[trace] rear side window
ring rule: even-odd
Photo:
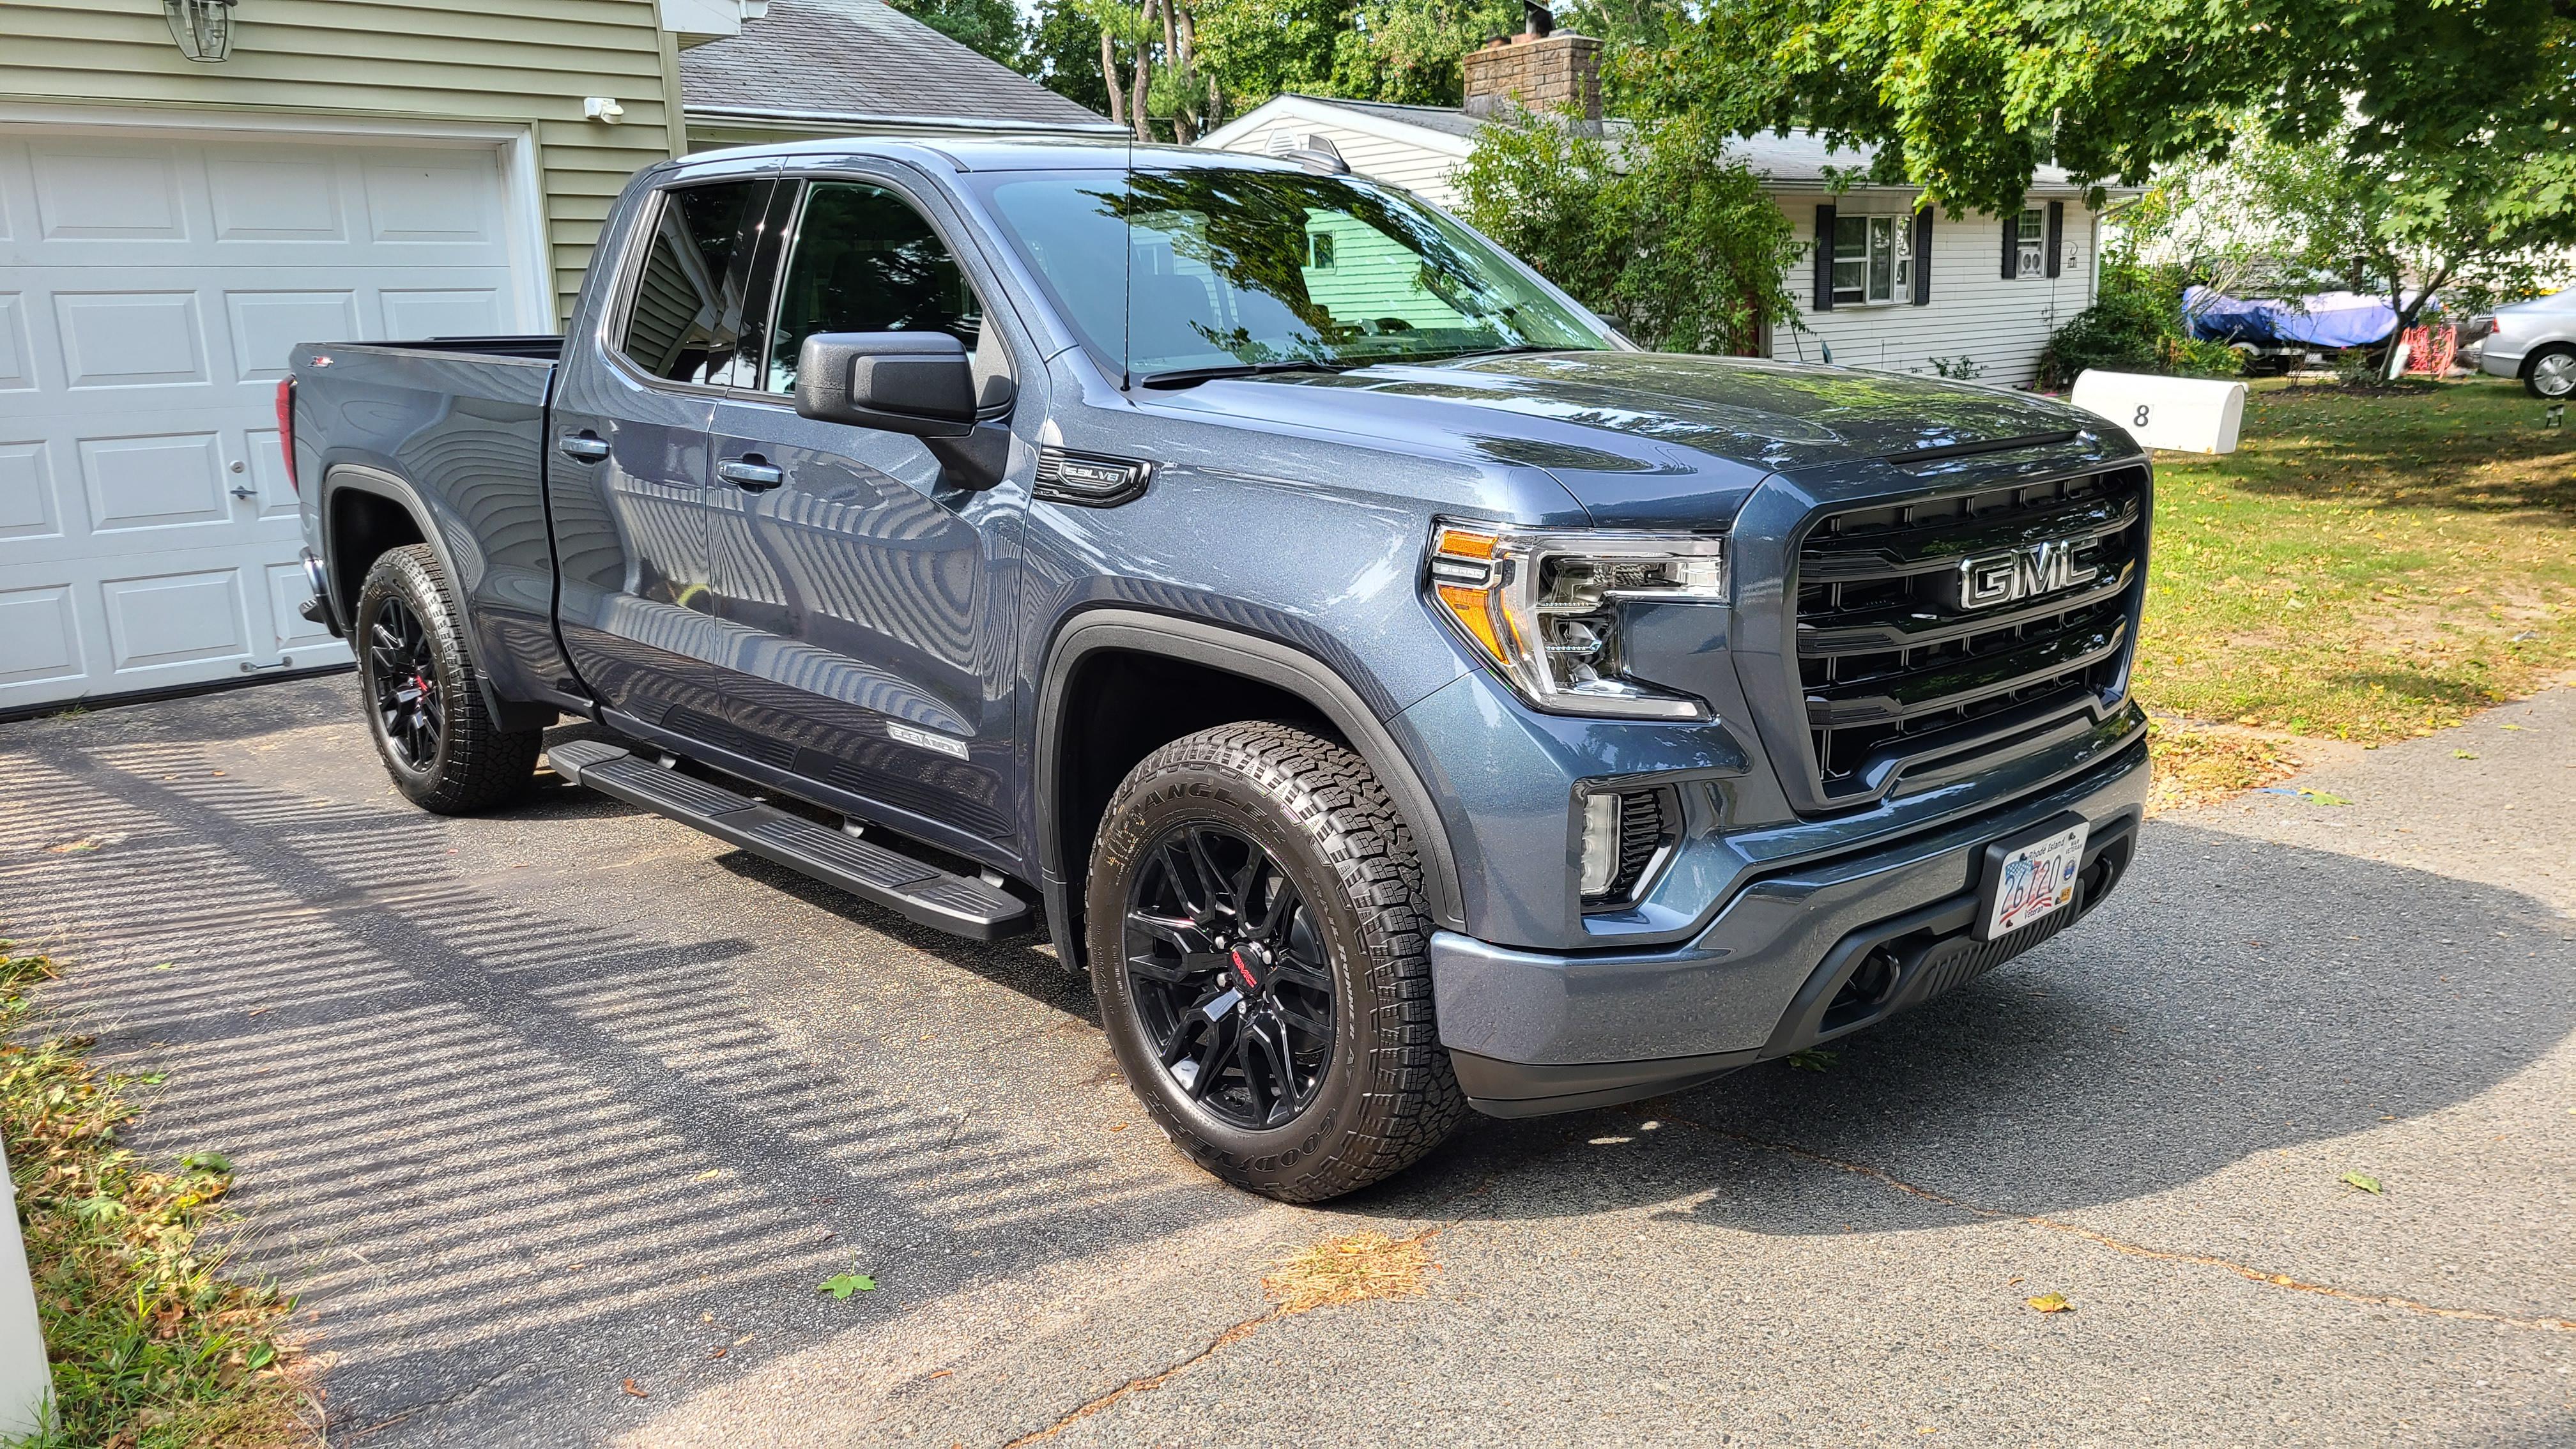
[[[998,346],[984,341],[983,306],[950,251],[925,218],[905,199],[882,188],[855,182],[813,181],[785,267],[771,340],[767,388],[778,393],[794,392],[799,351],[806,338],[819,333],[937,330],[957,336],[975,356],[977,378],[990,378],[1001,366]]]
[[[757,370],[756,343],[744,333],[745,301],[758,232],[760,202],[771,184],[765,180],[725,181],[663,192],[620,346],[631,362],[658,378],[691,384],[749,386]]]

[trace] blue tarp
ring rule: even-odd
[[[2277,301],[2235,299],[2196,285],[2185,290],[2183,301],[2186,325],[2194,340],[2250,343],[2261,346],[2301,346],[2331,349],[2373,345],[2386,340],[2396,324],[2396,313],[2385,300],[2348,292],[2325,292],[2305,298],[2299,307]]]

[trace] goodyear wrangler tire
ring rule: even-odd
[[[1177,1144],[1218,1177],[1285,1202],[1321,1202],[1403,1170],[1439,1144],[1461,1119],[1466,1105],[1434,1024],[1420,864],[1410,835],[1367,765],[1348,749],[1283,724],[1248,721],[1174,740],[1142,761],[1118,788],[1099,826],[1087,890],[1087,951],[1106,1030],[1127,1082]]]
[[[388,551],[376,559],[360,588],[352,642],[358,658],[360,686],[373,740],[397,788],[414,803],[437,814],[462,814],[493,808],[526,793],[542,746],[542,730],[504,731],[489,716],[462,627],[463,613],[428,546],[416,545]]]

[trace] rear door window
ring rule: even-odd
[[[759,342],[745,315],[757,320],[759,307],[746,305],[770,181],[766,177],[673,188],[660,195],[646,255],[630,302],[620,349],[638,368],[666,381],[711,386],[752,386],[758,372]]]

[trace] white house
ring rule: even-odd
[[[1812,132],[1758,135],[1735,143],[1794,227],[1808,261],[1792,282],[1797,326],[1778,321],[1766,329],[1766,352],[1773,356],[1922,374],[1963,365],[1982,382],[2026,385],[2048,336],[2093,299],[2103,221],[2061,170],[2043,167],[2033,176],[2025,209],[2013,217],[1935,215],[1912,188],[1837,184],[1836,177],[1864,174],[1869,151],[1828,147]],[[1578,35],[1523,35],[1467,56],[1465,107],[1444,109],[1282,94],[1205,137],[1200,145],[1241,152],[1273,154],[1299,148],[1333,151],[1357,174],[1402,187],[1446,208],[1459,203],[1452,177],[1498,109],[1516,103],[1601,125],[1598,86],[1599,41]]]

